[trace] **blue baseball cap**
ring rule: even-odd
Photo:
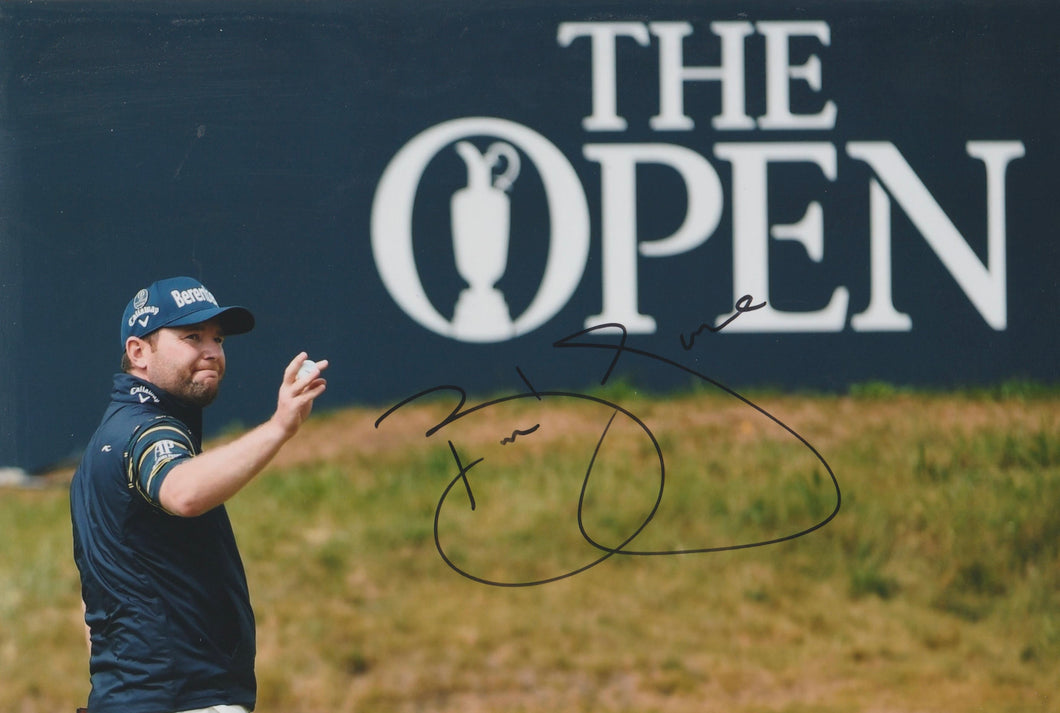
[[[198,281],[189,277],[174,277],[158,281],[138,291],[126,307],[121,324],[122,350],[130,336],[144,337],[163,327],[189,326],[219,317],[225,336],[249,332],[256,322],[251,312],[242,306],[221,307],[211,292]]]

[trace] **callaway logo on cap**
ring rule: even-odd
[[[174,277],[156,282],[138,292],[126,307],[122,320],[121,331],[122,349],[130,336],[143,337],[161,328],[192,325],[218,317],[226,335],[240,334],[250,331],[254,325],[254,317],[250,311],[241,306],[221,307],[211,292],[198,281],[188,277]]]

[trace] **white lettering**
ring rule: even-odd
[[[568,47],[576,38],[589,37],[591,42],[591,59],[592,113],[581,121],[585,131],[625,131],[628,122],[617,114],[617,78],[616,41],[618,37],[630,37],[642,46],[649,46],[650,39],[647,29],[642,23],[618,22],[569,22],[559,24],[557,39],[560,47]]]
[[[372,208],[372,251],[384,284],[400,307],[420,324],[440,334],[465,341],[504,341],[537,328],[562,310],[579,285],[589,258],[589,215],[581,179],[565,156],[548,139],[517,123],[484,117],[470,117],[442,123],[417,135],[394,157],[380,180]],[[551,229],[547,264],[535,295],[522,315],[509,315],[506,306],[486,320],[486,302],[481,302],[474,332],[465,330],[439,312],[425,292],[412,246],[412,212],[423,174],[436,156],[453,145],[462,146],[471,189],[473,168],[490,176],[502,147],[510,153],[500,166],[515,166],[525,154],[544,186]],[[825,101],[818,113],[806,113],[804,101],[792,105],[791,86],[802,81],[814,92],[821,91],[821,63],[815,54],[793,66],[790,51],[793,37],[810,37],[829,46],[830,28],[825,22],[716,22],[709,27],[721,40],[721,65],[714,67],[685,67],[682,41],[693,32],[690,23],[571,23],[560,24],[556,41],[565,48],[579,38],[589,37],[592,53],[592,113],[582,120],[586,131],[626,130],[627,124],[617,111],[616,44],[623,37],[645,46],[653,35],[659,39],[660,113],[650,121],[656,130],[690,129],[695,125],[684,109],[684,83],[692,81],[718,81],[721,85],[721,111],[712,121],[716,129],[834,129],[837,111],[834,101]],[[656,319],[640,310],[640,257],[670,257],[694,251],[717,231],[724,208],[723,188],[714,165],[690,147],[662,143],[586,144],[581,148],[584,158],[600,165],[601,310],[585,319],[586,328],[609,321],[623,324],[630,333],[655,333]],[[986,173],[987,247],[982,261],[892,143],[856,141],[846,144],[846,155],[868,164],[875,174],[868,180],[869,276],[867,308],[849,319],[854,331],[911,331],[913,319],[893,306],[891,200],[896,201],[990,327],[1000,331],[1007,327],[1005,181],[1008,164],[1026,153],[1020,141],[968,141],[966,154],[983,162]],[[801,218],[792,224],[770,223],[770,164],[810,164],[832,183],[838,179],[837,148],[829,142],[714,143],[713,156],[732,165],[733,304],[752,295],[757,304],[754,319],[727,321],[725,332],[840,332],[847,324],[850,290],[839,284],[818,298],[824,306],[807,310],[778,309],[770,295],[770,240],[798,242],[811,262],[824,261],[824,211],[820,202],[809,200]],[[648,163],[671,168],[680,176],[687,199],[679,227],[666,237],[641,240],[637,170]],[[455,247],[508,235],[508,209],[484,222],[485,193],[510,190],[479,180],[487,187],[475,196],[475,210],[458,214],[454,197],[450,227]],[[745,113],[744,39],[757,30],[765,39],[766,113],[756,122]],[[461,277],[491,287],[507,264],[506,243],[487,271],[482,260],[462,265]],[[205,298],[199,289],[172,294],[179,306]],[[485,153],[471,142],[475,137],[496,139]],[[522,198],[514,191],[498,197],[507,205]]]
[[[176,305],[179,308],[198,302],[208,302],[216,306],[218,303],[212,294],[206,288],[193,288],[185,291],[172,290],[170,294]]]
[[[850,324],[855,331],[910,331],[912,327],[911,316],[896,310],[892,302],[891,229],[890,201],[880,183],[874,179],[870,182],[870,302],[866,311],[853,316]]]
[[[700,155],[684,147],[664,144],[629,144],[615,145],[589,144],[582,149],[585,157],[601,164],[603,279],[603,308],[601,313],[586,319],[586,327],[608,322],[623,323],[630,333],[653,333],[657,326],[652,316],[640,314],[638,307],[637,256],[660,257],[684,253],[702,244],[717,228],[723,208],[723,195],[720,181],[713,167]],[[669,237],[638,244],[636,232],[636,166],[643,163],[661,164],[674,168],[682,177],[688,197],[686,215],[680,227]]]
[[[1006,279],[1005,174],[1009,162],[1024,155],[1024,144],[1017,141],[973,141],[966,144],[967,155],[984,161],[987,175],[987,261],[983,264],[896,148],[888,142],[852,142],[847,145],[847,154],[870,165],[889,194],[894,197],[989,326],[996,330],[1004,330],[1007,325]],[[890,283],[890,260],[873,266],[873,300],[866,311],[852,318],[852,326],[858,331],[899,326],[900,316],[890,302],[889,287],[886,291],[878,285],[883,282]],[[889,218],[881,218],[877,214],[890,213],[890,201],[881,189],[871,195],[873,257],[890,252]]]
[[[721,65],[717,67],[689,67],[684,65],[682,39],[693,32],[691,24],[684,22],[654,22],[649,25],[653,34],[659,38],[659,68],[660,110],[658,115],[650,119],[650,126],[656,130],[692,130],[696,123],[684,113],[684,83],[690,81],[720,81],[722,86],[721,113],[713,118],[712,124],[715,129],[753,129],[755,124],[753,119],[745,113],[745,73],[744,38],[754,32],[749,22],[713,22],[710,26],[712,31],[722,38]]]
[[[159,403],[158,397],[148,388],[137,384],[130,389],[130,395],[138,396],[139,402],[144,403],[149,400],[155,403]]]
[[[825,22],[758,22],[755,27],[766,37],[766,89],[767,113],[758,120],[759,128],[785,130],[830,129],[835,127],[837,108],[833,101],[828,101],[817,115],[796,115],[791,112],[789,82],[793,79],[804,80],[815,92],[821,90],[821,64],[817,55],[811,55],[805,64],[792,67],[789,63],[789,39],[793,36],[814,36],[825,46],[830,45],[830,30]]]
[[[810,258],[818,262],[823,258],[823,229],[819,204],[811,203],[802,220],[793,225],[777,226],[769,231],[767,167],[770,162],[811,162],[817,165],[828,179],[834,181],[837,174],[835,147],[827,143],[808,142],[804,143],[728,143],[715,145],[715,155],[733,164],[733,271],[734,303],[743,295],[752,294],[756,300],[767,302],[766,306],[756,312],[755,318],[735,322],[725,331],[806,332],[838,332],[844,328],[849,294],[846,287],[836,287],[827,306],[821,310],[795,313],[776,310],[770,303],[768,237],[798,241],[805,247]]]
[[[145,327],[150,315],[157,315],[160,311],[158,307],[148,305],[135,310],[128,320],[128,325],[131,326],[142,317],[145,318],[140,322]],[[145,315],[149,315],[146,318]]]
[[[791,65],[790,50],[792,37],[812,37],[825,46],[830,45],[830,26],[822,21],[729,22],[717,21],[709,24],[711,32],[720,39],[720,63],[715,66],[689,66],[684,63],[684,40],[695,32],[690,22],[576,22],[560,23],[556,39],[561,47],[568,47],[578,38],[589,37],[591,46],[591,81],[592,113],[581,121],[586,131],[625,131],[629,124],[618,112],[617,42],[620,37],[631,38],[641,47],[650,46],[650,34],[658,38],[659,112],[648,121],[655,131],[688,131],[695,128],[695,121],[685,113],[685,85],[690,82],[718,82],[720,86],[720,112],[712,118],[712,127],[721,130],[750,130],[756,127],[771,130],[831,129],[836,125],[837,106],[830,99],[817,114],[795,114],[791,105],[791,82],[804,82],[814,92],[822,91],[821,62],[817,54],[810,54],[802,65]],[[765,37],[765,89],[766,113],[757,122],[746,112],[746,39],[757,31]]]
[[[167,439],[157,442],[154,448],[154,457],[156,461],[167,461],[173,458],[174,456],[173,452],[178,445],[172,440]]]

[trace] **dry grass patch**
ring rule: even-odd
[[[634,557],[618,554],[576,576],[537,587],[495,587],[473,582],[448,568],[436,550],[434,520],[444,490],[453,485],[439,517],[441,543],[466,568],[487,578],[519,580],[562,573],[601,555],[577,530],[578,499],[591,455],[611,414],[597,404],[526,399],[458,420],[428,440],[423,433],[447,416],[452,403],[416,404],[375,427],[380,411],[354,410],[316,415],[263,476],[230,504],[259,620],[260,710],[287,713],[334,711],[718,713],[1060,711],[1060,519],[1060,403],[1056,397],[1006,399],[897,394],[884,397],[762,396],[759,404],[818,448],[842,485],[843,507],[835,521],[806,537],[770,547],[709,554]],[[654,433],[665,455],[666,485],[658,512],[629,548],[665,549],[740,542],[794,531],[829,512],[832,494],[823,465],[775,422],[729,398],[700,394],[664,399],[638,399],[628,406]],[[30,713],[75,708],[88,692],[64,490],[56,488],[34,492],[7,491],[0,501],[0,709]],[[613,546],[637,526],[658,489],[654,448],[636,422],[620,418],[605,438],[586,491],[584,526],[603,543]],[[465,464],[484,459],[465,473],[479,506],[472,512],[449,442]],[[507,445],[501,439],[537,423],[541,428]]]

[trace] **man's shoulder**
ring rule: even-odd
[[[124,400],[112,402],[100,424],[89,443],[78,470],[91,471],[112,468],[125,472],[130,459],[150,449],[159,441],[173,440],[194,450],[195,437],[189,426],[178,418],[166,412],[149,400],[145,402]]]
[[[74,478],[76,482],[84,480],[78,487],[89,487],[110,492],[114,497],[119,491],[123,500],[135,489],[141,492],[148,501],[157,504],[157,491],[169,467],[182,459],[196,455],[198,450],[194,436],[188,426],[178,418],[142,404],[125,403],[111,411],[92,439]]]
[[[112,403],[107,415],[96,434],[97,439],[101,437],[111,439],[124,435],[131,439],[138,438],[146,431],[162,427],[191,434],[191,428],[179,418],[161,409],[157,405],[146,403],[124,402]]]

